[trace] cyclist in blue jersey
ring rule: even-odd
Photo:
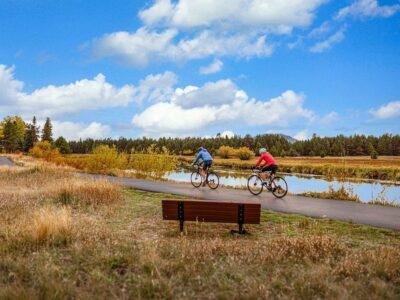
[[[212,165],[213,160],[212,157],[206,149],[202,147],[201,146],[198,150],[198,153],[196,158],[192,165],[193,166],[198,163],[199,160],[202,160],[202,166],[201,175],[203,179],[203,186],[207,185],[206,184],[206,173],[207,171]]]

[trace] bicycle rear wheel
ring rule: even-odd
[[[207,178],[207,182],[208,186],[212,189],[217,189],[219,185],[219,176],[214,172],[212,171],[208,173]]]
[[[288,190],[288,186],[284,178],[278,176],[276,177],[275,177],[271,183],[271,190],[274,196],[278,198],[282,198],[287,194]]]
[[[259,195],[263,190],[263,182],[261,178],[257,175],[253,175],[248,178],[247,187],[251,194],[255,195]]]
[[[191,175],[191,183],[194,187],[198,188],[200,187],[202,183],[202,179],[201,175],[198,171],[194,171]]]

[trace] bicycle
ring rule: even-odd
[[[255,195],[259,195],[263,190],[265,186],[269,191],[271,191],[274,196],[278,198],[283,198],[287,194],[288,190],[288,186],[284,178],[278,176],[274,176],[270,171],[267,182],[263,182],[260,174],[263,172],[259,169],[253,169],[253,174],[248,178],[247,187],[251,194]]]
[[[197,170],[193,171],[191,175],[191,183],[195,188],[199,188],[202,184],[203,182],[203,177],[201,176],[201,172],[202,168],[201,164],[197,164]],[[206,175],[206,182],[208,186],[212,189],[217,189],[219,185],[219,177],[215,172],[208,169]]]

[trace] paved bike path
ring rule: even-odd
[[[377,227],[398,230],[400,230],[400,208],[384,206],[363,204],[340,200],[322,199],[288,195],[283,199],[278,199],[268,192],[264,192],[258,196],[253,196],[246,190],[239,190],[220,187],[216,190],[212,190],[207,187],[196,189],[190,184],[182,184],[166,182],[161,182],[120,177],[115,177],[96,175],[97,178],[104,178],[122,185],[128,187],[146,191],[167,193],[195,198],[211,200],[225,200],[236,202],[255,201],[261,203],[262,209],[285,213],[298,214],[311,217],[333,219],[354,222],[352,223],[371,225]]]
[[[7,166],[12,167],[16,166],[9,158],[2,156],[0,156],[0,166]]]

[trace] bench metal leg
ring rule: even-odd
[[[179,202],[178,203],[178,215],[180,224],[179,228],[180,226],[180,231],[182,234],[184,227],[184,203],[185,202],[181,201]]]

